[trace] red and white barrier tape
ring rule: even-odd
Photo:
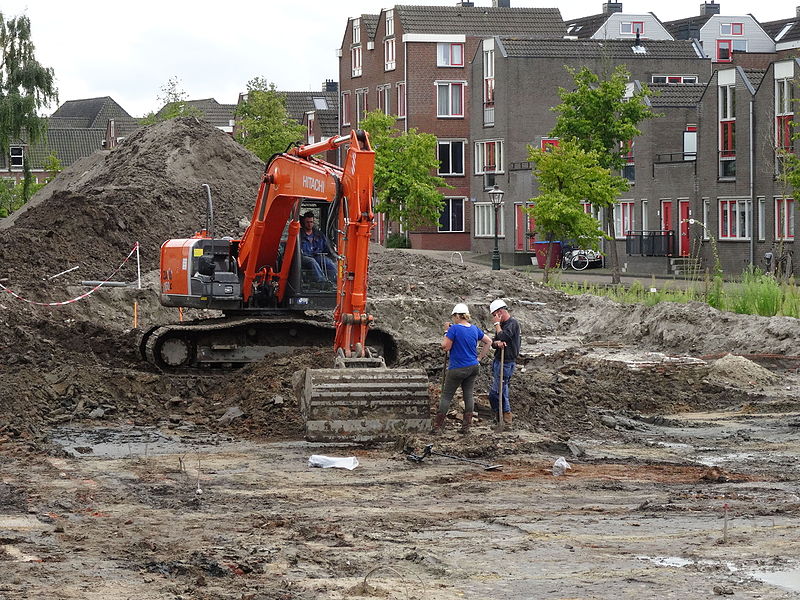
[[[32,305],[48,307],[55,307],[67,305],[78,301],[88,297],[109,281],[121,270],[139,248],[139,244],[137,241],[132,250],[116,270],[104,280],[94,287],[85,293],[75,298],[66,301],[45,303],[33,301],[25,298],[16,293],[10,289],[0,284],[0,290],[9,294],[17,299]]]

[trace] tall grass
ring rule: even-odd
[[[717,309],[732,312],[765,316],[788,316],[800,319],[800,290],[793,280],[783,283],[771,276],[756,269],[745,272],[739,280],[725,282],[720,274],[716,274],[712,277],[707,276],[701,291],[696,285],[685,289],[673,288],[669,282],[659,288],[654,278],[648,288],[638,281],[628,286],[609,286],[597,284],[555,281],[551,282],[550,286],[571,295],[586,294],[608,297],[616,301],[629,304],[642,303],[650,306],[663,302],[673,302],[684,303],[692,301],[702,301]]]

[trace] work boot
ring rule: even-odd
[[[512,425],[513,416],[511,412],[504,412],[503,415],[504,424],[506,428],[510,428]]]
[[[462,425],[460,432],[462,434],[467,434],[470,432],[470,428],[473,416],[473,412],[465,412],[464,415]]]
[[[430,433],[435,435],[441,433],[444,423],[446,417],[446,413],[437,413],[434,419],[433,425]]]

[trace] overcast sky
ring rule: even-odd
[[[160,90],[173,75],[191,100],[212,97],[221,103],[234,103],[250,79],[261,75],[285,91],[320,90],[324,79],[338,79],[338,61],[334,52],[341,44],[347,18],[393,6],[378,0],[276,0],[213,2],[202,0],[196,2],[139,0],[133,4],[103,0],[24,0],[18,3],[5,3],[4,13],[7,18],[23,12],[30,17],[38,61],[55,70],[60,101],[107,96],[111,96],[134,117],[160,108]],[[750,13],[763,22],[791,17],[800,1],[772,0],[755,6],[751,0],[721,0],[722,14],[734,16]],[[624,13],[654,12],[663,22],[699,14],[700,0],[674,0],[665,4],[651,0],[623,0]],[[602,0],[511,0],[511,7],[559,7],[564,19],[601,13]],[[400,0],[399,4],[456,5],[456,0]],[[491,6],[491,0],[476,0],[476,6]]]

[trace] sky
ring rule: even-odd
[[[30,19],[37,60],[55,72],[60,101],[110,96],[136,118],[161,107],[162,89],[173,76],[188,99],[215,98],[219,103],[235,104],[240,92],[245,91],[248,80],[262,76],[283,91],[319,90],[326,79],[338,79],[337,49],[341,44],[348,18],[392,7],[379,0],[232,0],[228,2],[149,0],[127,3],[104,0],[22,0],[0,9],[7,18],[25,13]],[[793,17],[800,0],[771,0],[756,8],[750,0],[720,0],[721,14],[734,16],[751,13],[762,22]],[[673,0],[664,5],[652,0],[622,0],[624,13],[652,12],[664,22],[699,14],[700,0]],[[601,13],[603,0],[511,0],[511,7],[558,7],[564,20]],[[454,6],[457,0],[401,0],[397,3]],[[475,6],[491,6],[491,0],[475,0]]]

